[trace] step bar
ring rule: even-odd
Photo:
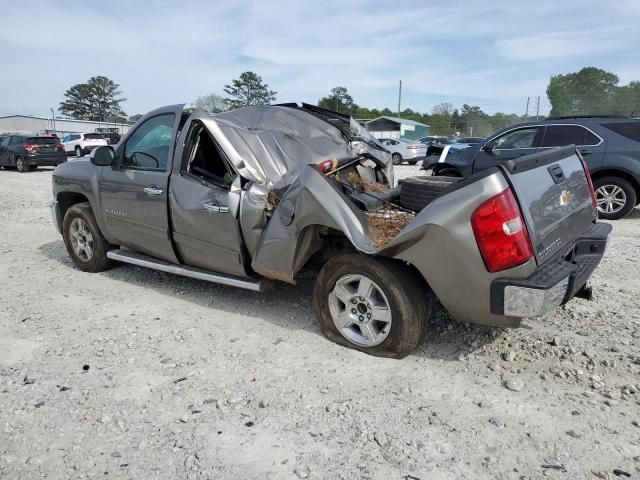
[[[249,290],[262,292],[268,289],[271,282],[265,281],[259,281],[231,276],[222,274],[212,273],[198,268],[178,265],[138,253],[133,251],[121,249],[107,251],[107,257],[110,259],[156,270],[201,280],[213,283],[237,287]]]

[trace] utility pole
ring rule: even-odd
[[[530,97],[527,97],[526,109],[524,117],[525,122],[527,120],[529,107]]]
[[[56,129],[55,114],[53,108],[50,108],[50,110],[52,114],[52,126],[55,134],[56,133],[57,135]]]
[[[401,107],[402,86],[402,79],[401,81],[400,79],[399,84],[398,104],[397,114],[400,115]]]
[[[536,122],[538,119],[539,114],[540,100],[540,96],[537,97],[536,114]]]

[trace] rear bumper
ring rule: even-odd
[[[599,263],[605,251],[608,236],[612,228],[608,223],[597,223],[578,238],[569,252],[564,257],[545,264],[537,269],[533,274],[524,279],[497,278],[491,283],[491,314],[520,318],[540,316],[569,301],[586,285],[587,281]]]
[[[67,161],[66,154],[62,152],[60,154],[52,155],[25,155],[25,161],[31,166],[56,166]]]
[[[91,151],[101,146],[104,146],[108,144],[103,144],[105,145],[85,145],[83,149],[82,147],[82,151],[84,154],[88,154],[92,152]]]

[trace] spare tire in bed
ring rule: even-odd
[[[435,199],[442,195],[445,190],[452,184],[463,179],[459,177],[433,176],[422,176],[418,177],[409,177],[399,181],[400,191],[399,204],[403,207],[412,210],[416,212],[421,210]]]

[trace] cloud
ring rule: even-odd
[[[139,3],[121,0],[103,2],[99,14],[80,0],[52,2],[27,0],[3,6],[0,53],[13,67],[0,70],[0,111],[46,112],[61,101],[66,88],[101,73],[118,82],[128,100],[123,106],[128,113],[144,112],[160,105],[188,101],[211,92],[223,93],[223,87],[244,70],[255,70],[278,94],[278,101],[316,101],[336,85],[347,86],[357,102],[370,107],[395,106],[399,78],[404,84],[403,106],[426,112],[439,101],[477,104],[487,111],[522,111],[528,96],[544,95],[549,76],[593,65],[619,73],[627,81],[637,74],[629,64],[638,54],[640,10],[637,1],[614,2],[605,9],[595,0],[540,1],[530,5],[502,0],[490,4],[453,0],[437,5],[417,0],[398,1],[391,6],[363,0],[310,2],[248,0],[224,3],[200,1]],[[24,12],[38,12],[25,23]]]

